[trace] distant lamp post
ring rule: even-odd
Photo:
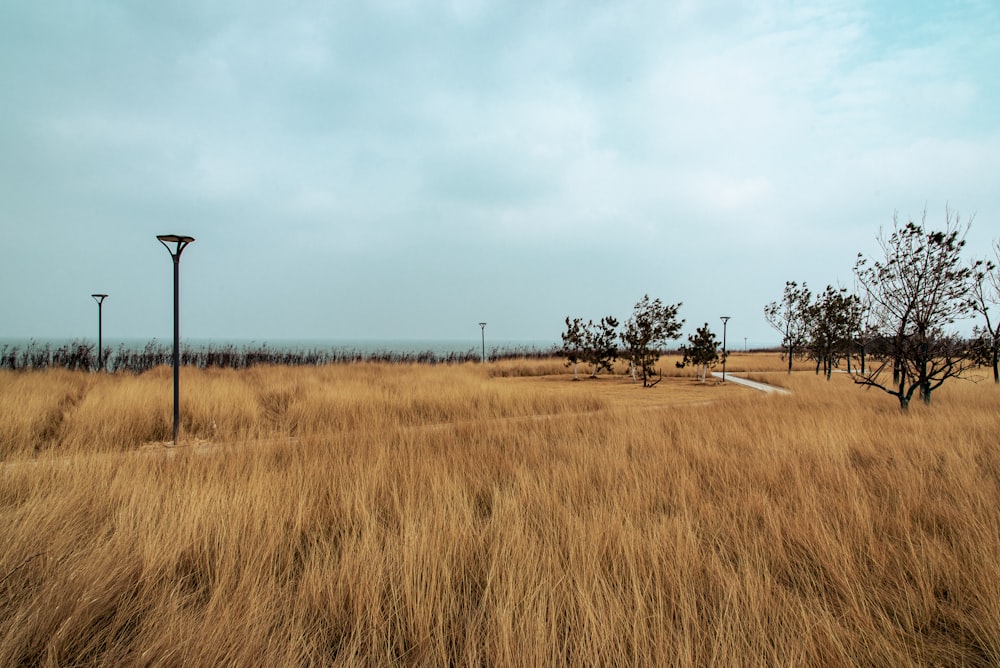
[[[745,353],[748,352],[747,342],[748,338],[749,337],[744,337],[745,346],[744,347],[744,351]]]
[[[102,308],[103,302],[109,295],[101,293],[91,295],[96,301],[99,307],[99,324],[98,349],[98,371],[103,370],[102,343]]]
[[[724,326],[723,349],[723,367],[722,382],[725,383],[726,373],[726,332],[728,320],[730,319],[730,316],[720,316]]]
[[[174,301],[173,363],[174,373],[173,441],[175,446],[178,442],[179,424],[179,267],[181,254],[186,246],[194,241],[194,237],[177,235],[157,235],[157,239],[161,242],[171,255],[173,263]],[[175,244],[173,250],[169,244]]]
[[[488,324],[485,322],[480,322],[479,324],[481,328],[482,340],[482,362],[484,363],[486,362],[485,347],[485,326]]]

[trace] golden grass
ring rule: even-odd
[[[617,376],[574,382],[559,361],[428,367],[363,364],[304,369],[261,368],[240,372],[182,370],[183,448],[149,446],[170,439],[171,377],[167,368],[137,377],[63,373],[0,374],[0,524],[0,665],[154,664],[159,665],[706,665],[996,665],[1000,660],[1000,459],[997,450],[999,389],[991,384],[952,383],[903,416],[894,398],[857,388],[843,374],[827,381],[808,372],[783,378],[793,395],[772,397],[729,384],[701,386],[686,371],[673,370],[659,386],[644,390]],[[782,369],[777,356],[746,359],[745,370]]]

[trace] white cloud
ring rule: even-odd
[[[272,249],[276,273],[322,281],[352,267],[379,268],[371,299],[388,299],[391,288],[422,304],[431,283],[398,274],[421,275],[420,261],[434,262],[434,290],[447,289],[450,273],[468,273],[467,260],[503,248],[504,259],[489,265],[493,283],[519,285],[518,272],[544,257],[554,277],[612,255],[615,286],[593,300],[654,289],[647,285],[706,262],[703,253],[737,259],[732,273],[782,282],[808,271],[834,280],[850,270],[844,263],[895,208],[951,205],[979,213],[977,225],[993,225],[1000,209],[995,180],[1000,152],[993,67],[1000,57],[997,10],[989,4],[948,3],[899,12],[866,0],[796,1],[512,5],[482,0],[348,5],[307,2],[276,6],[260,3],[139,5],[65,14],[9,5],[0,8],[0,79],[8,103],[0,111],[0,216],[59,229],[70,210],[87,230],[186,220],[223,239],[231,229],[248,245],[267,230],[282,229]],[[749,322],[773,295],[721,275],[686,303],[728,298],[750,305],[739,320]],[[564,292],[565,284],[532,272],[540,296]],[[71,251],[52,249],[50,262],[71,262]],[[241,328],[252,328],[256,316],[249,311]],[[43,317],[26,309],[16,319]]]

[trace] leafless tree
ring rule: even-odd
[[[854,271],[869,304],[875,329],[888,345],[876,364],[870,365],[863,374],[854,375],[855,382],[880,389],[898,398],[902,409],[906,410],[914,393],[918,390],[925,403],[929,404],[932,392],[950,378],[961,377],[973,364],[970,347],[966,341],[949,330],[953,324],[971,313],[968,297],[972,277],[977,266],[963,263],[962,255],[969,224],[961,224],[959,216],[946,209],[944,230],[938,231],[926,230],[926,209],[919,224],[911,221],[901,225],[894,214],[891,233],[881,230],[877,238],[881,252],[877,259],[869,259],[859,254]],[[892,365],[892,382],[888,381],[886,371]]]
[[[828,285],[824,292],[817,294],[815,301],[809,306],[807,319],[808,325],[808,339],[805,347],[810,357],[816,361],[816,370],[818,374],[821,369],[829,381],[833,369],[839,365],[840,360],[850,355],[850,342],[854,337],[859,311],[859,299],[842,288],[836,288]]]
[[[998,363],[1000,356],[1000,317],[993,318],[990,308],[1000,306],[1000,253],[1000,240],[996,240],[993,249],[996,262],[986,260],[974,263],[969,302],[970,308],[984,318],[985,326],[976,328],[974,335],[977,344],[978,358],[979,362],[992,367],[995,384],[1000,382],[1000,369]]]
[[[782,335],[782,346],[786,350],[788,365],[788,373],[791,373],[794,356],[799,352],[808,340],[808,320],[811,296],[810,290],[804,282],[800,287],[795,281],[790,281],[785,284],[783,296],[780,302],[770,302],[764,309],[765,318],[770,325]]]

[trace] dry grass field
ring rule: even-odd
[[[139,376],[53,372],[0,373],[0,665],[416,665],[865,665],[1000,665],[1000,390],[991,383],[950,383],[904,416],[894,398],[857,387],[842,373],[827,381],[807,371],[787,376],[777,355],[732,355],[727,368],[781,384],[793,394],[768,396],[730,383],[702,385],[664,359],[664,382],[646,390],[619,376],[574,382],[560,360],[441,366],[359,364],[306,368],[261,367],[241,372],[182,369],[182,444],[170,448],[173,375],[166,367]]]

